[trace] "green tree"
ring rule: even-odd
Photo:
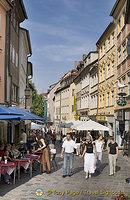
[[[39,116],[43,117],[44,107],[42,95],[39,95],[37,92],[36,87],[35,89],[35,84],[32,82],[30,82],[30,84],[32,87],[32,103],[31,112]]]

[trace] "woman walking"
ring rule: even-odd
[[[96,148],[94,142],[93,144],[90,136],[87,136],[87,141],[85,147],[85,148],[82,155],[79,156],[82,157],[84,156],[84,170],[86,173],[86,177],[85,177],[86,179],[91,178],[91,173],[92,175],[95,171],[95,166],[94,168],[95,161],[95,157],[97,157]],[[94,153],[95,151],[95,155]]]

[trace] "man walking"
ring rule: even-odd
[[[68,160],[69,162],[69,173],[68,175],[71,176],[72,176],[72,172],[73,160],[73,155],[74,149],[77,149],[78,152],[77,146],[75,142],[75,141],[72,140],[71,137],[70,133],[67,133],[66,140],[63,142],[61,154],[61,158],[63,159],[63,153],[64,155],[64,160],[63,173],[63,177],[66,177],[67,175],[67,166]]]
[[[115,142],[113,137],[110,137],[110,143],[108,145],[108,154],[109,158],[110,172],[109,176],[111,176],[115,174],[116,170],[116,161],[118,157],[118,144]]]

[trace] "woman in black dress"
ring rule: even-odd
[[[91,178],[91,173],[92,175],[95,171],[95,167],[94,166],[96,157],[97,157],[95,144],[93,143],[92,142],[91,137],[89,136],[87,137],[87,141],[85,147],[85,148],[82,155],[79,156],[82,157],[84,156],[84,170],[86,173],[86,179]]]

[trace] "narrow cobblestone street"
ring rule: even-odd
[[[103,200],[101,199],[107,200],[114,199],[116,195],[112,195],[112,190],[113,192],[120,191],[124,191],[127,196],[130,192],[130,185],[125,182],[125,179],[129,177],[130,173],[130,165],[127,158],[122,156],[122,152],[120,152],[119,157],[117,164],[117,171],[116,175],[112,177],[108,176],[109,170],[107,152],[104,152],[103,156],[103,160],[101,168],[101,174],[99,175],[94,174],[91,179],[85,180],[85,175],[83,169],[83,159],[82,159],[75,155],[74,159],[73,176],[71,177],[62,178],[62,170],[63,162],[60,158],[60,150],[59,148],[56,160],[58,165],[58,170],[52,172],[52,174],[39,174],[38,171],[33,173],[33,178],[30,180],[28,175],[23,175],[20,181],[16,180],[16,185],[8,186],[2,183],[0,187],[0,192],[1,196],[0,199],[5,200],[26,200],[30,199],[35,200],[37,199],[42,200],[56,200],[60,199],[62,200],[66,199],[67,200]],[[41,197],[36,197],[35,190],[40,187],[45,193]],[[91,194],[92,192],[96,192],[96,194]],[[108,194],[108,190],[110,193]]]

